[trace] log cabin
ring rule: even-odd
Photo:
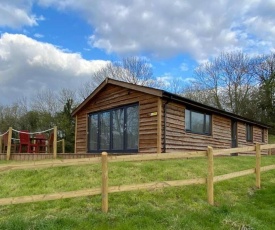
[[[268,126],[259,122],[248,119],[238,115],[214,108],[180,96],[158,89],[128,83],[112,79],[107,78],[73,111],[72,115],[75,119],[75,153],[81,154],[85,153],[98,154],[105,151],[111,154],[161,153],[204,150],[209,146],[216,148],[229,148],[253,145],[254,142],[263,143],[267,143],[268,137]]]

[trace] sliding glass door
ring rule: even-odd
[[[113,109],[90,114],[89,116],[88,145],[88,152],[99,152],[103,151],[116,152],[138,152],[138,138],[139,134],[138,129],[139,125],[139,121],[138,104],[129,105]]]

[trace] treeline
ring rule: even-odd
[[[201,64],[195,71],[191,84],[185,87],[181,94],[186,97],[215,107],[224,110],[267,124],[271,126],[270,133],[275,134],[275,54],[252,56],[245,54],[242,52],[230,52],[226,53],[222,53],[217,57],[210,61]]]
[[[16,130],[27,130],[31,132],[38,132],[42,131],[47,130],[56,126],[58,127],[58,139],[64,138],[66,143],[65,150],[67,152],[73,152],[74,148],[74,121],[71,115],[72,110],[78,105],[77,98],[75,92],[68,89],[62,89],[61,91],[56,93],[50,90],[40,92],[32,98],[35,98],[29,103],[26,98],[21,99],[11,104],[6,106],[0,105],[0,133],[3,133],[7,131],[9,127],[11,127]]]

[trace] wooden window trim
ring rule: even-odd
[[[207,113],[191,109],[187,108],[185,110],[185,131],[188,133],[190,133],[202,135],[212,136],[212,123],[213,123],[212,119],[212,115]],[[204,115],[203,116],[203,132],[196,132],[192,131],[192,113],[196,113]],[[186,116],[187,110],[190,113],[189,116],[190,129],[187,129],[186,126]],[[206,132],[206,116],[209,116],[209,132]]]
[[[253,142],[253,125],[249,124],[246,124],[246,141],[249,142]],[[248,137],[250,136],[250,138]],[[249,134],[250,132],[250,135]]]

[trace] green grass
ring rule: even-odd
[[[269,134],[268,137],[268,143],[270,144],[274,144],[275,142],[275,135],[273,135]]]
[[[95,196],[34,203],[0,206],[0,229],[106,229],[274,229],[275,223],[274,215],[275,211],[275,179],[275,170],[262,173],[262,188],[259,190],[254,187],[255,181],[255,175],[251,175],[220,182],[215,184],[215,207],[207,204],[206,185],[198,185],[166,188],[157,190],[147,190],[117,193],[109,194],[109,212],[105,214],[101,212],[101,196]],[[101,170],[100,165],[87,165],[33,170],[20,170],[0,173],[0,198],[76,190],[99,187],[101,183]],[[125,162],[109,164],[109,185],[121,185],[136,184],[157,181],[186,179],[206,176],[207,162],[203,157],[198,159],[140,162]],[[216,175],[253,168],[255,164],[255,157],[220,157],[214,159]],[[264,156],[262,160],[262,165],[268,165],[275,164],[275,156]]]

